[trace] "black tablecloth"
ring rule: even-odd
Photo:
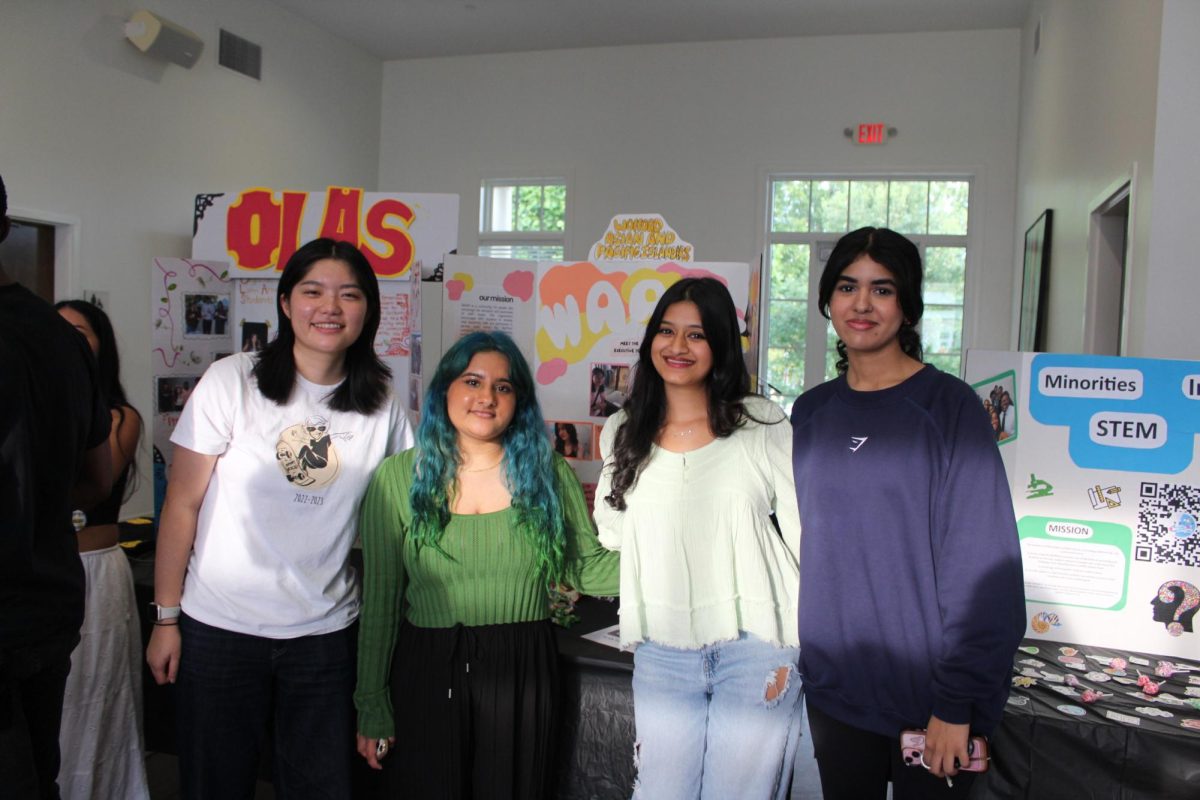
[[[563,688],[560,724],[560,770],[556,797],[562,800],[626,800],[630,796],[635,775],[633,764],[634,726],[631,678],[633,663],[631,654],[581,638],[585,634],[617,623],[617,603],[584,597],[575,608],[581,620],[569,629],[557,629]]]
[[[995,798],[1149,800],[1200,798],[1200,665],[1191,663],[1192,671],[1158,675],[1154,672],[1170,673],[1181,661],[1140,653],[1041,640],[1026,640],[1013,660],[1013,688],[1002,724],[992,737],[993,768],[976,785],[972,798]],[[1142,675],[1160,685],[1156,695],[1145,694],[1137,682]],[[1084,691],[1105,693],[1090,703],[1083,699]]]

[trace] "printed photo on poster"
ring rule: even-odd
[[[182,410],[199,380],[199,376],[173,376],[157,378],[157,388],[156,411],[161,414],[177,413]]]
[[[245,321],[242,327],[241,352],[259,352],[263,350],[268,340],[268,322],[253,322]]]
[[[184,336],[189,338],[225,336],[229,316],[230,300],[227,294],[184,293],[184,307],[185,321]]]
[[[567,459],[588,461],[593,459],[593,425],[586,421],[570,420],[564,421],[548,420],[546,424],[548,434],[554,447],[555,452]]]
[[[1015,371],[1008,371],[972,385],[989,417],[995,441],[1001,444],[1014,440],[1018,433],[1018,409]]]
[[[628,396],[632,367],[626,364],[606,363],[592,363],[588,404],[590,417],[608,417],[617,412],[624,404]]]

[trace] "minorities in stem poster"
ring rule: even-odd
[[[1200,659],[1200,634],[1195,617],[1200,606],[1200,462],[1197,445],[1200,428],[1200,362],[1098,356],[971,351],[966,374],[989,413],[1007,469],[1018,521],[1025,579],[1028,636],[1186,658]]]

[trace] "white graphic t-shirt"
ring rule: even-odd
[[[259,393],[251,373],[255,354],[235,354],[213,364],[196,386],[171,437],[171,442],[199,453],[219,456],[201,507],[181,603],[185,613],[203,623],[231,631],[272,638],[288,638],[337,631],[351,624],[359,612],[357,577],[347,562],[355,538],[358,507],[374,469],[386,456],[413,446],[413,431],[403,407],[394,395],[373,415],[332,411],[325,400],[336,387],[315,385],[297,375],[297,384],[287,404],[279,406]]]

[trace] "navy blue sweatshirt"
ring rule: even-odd
[[[931,714],[948,723],[969,723],[974,732],[988,734],[999,722],[1008,693],[1012,659],[1025,628],[1021,559],[1012,503],[1002,462],[981,402],[969,386],[929,365],[897,386],[874,392],[852,391],[844,376],[801,394],[792,409],[794,471],[802,526],[799,618],[800,666],[808,702],[847,725],[893,737],[904,728],[925,727]]]

